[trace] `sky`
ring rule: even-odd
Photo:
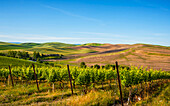
[[[90,43],[100,43],[123,44],[129,44],[142,43],[159,45],[170,46],[170,0],[0,0],[0,41],[9,42],[59,42],[75,44]]]

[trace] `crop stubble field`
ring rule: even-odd
[[[79,58],[74,61],[71,62],[74,63],[79,63],[84,61],[84,62],[88,63],[89,67],[90,65],[99,64],[110,64],[114,63],[115,60],[120,61],[118,62],[122,65],[126,65],[131,66],[129,65],[142,66],[146,67],[145,66],[156,69],[160,69],[168,71],[170,71],[170,48],[168,47],[162,47],[158,46],[148,45],[139,44],[139,45],[131,45],[125,46],[127,45],[121,45],[120,47],[113,49],[116,50],[118,51],[115,51],[111,52],[113,53],[107,53],[101,54],[103,53],[97,53],[93,55],[89,56],[85,56],[81,58]],[[120,50],[119,52],[118,50]],[[83,55],[82,53],[81,55]]]

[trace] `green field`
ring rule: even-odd
[[[1,46],[0,50],[15,49],[24,49],[38,47],[55,47],[53,48],[67,47],[76,46],[72,44],[59,43],[59,42],[42,43],[23,43],[17,44],[4,42],[0,42],[0,48]]]
[[[0,66],[1,68],[6,67],[10,66],[8,65],[15,66],[29,66],[33,64],[40,65],[44,65],[36,62],[33,62],[28,60],[20,59],[9,57],[4,56],[0,56]]]
[[[67,55],[76,54],[87,53],[91,53],[98,52],[87,48],[79,50],[77,50],[69,48],[69,47],[73,47],[77,45],[72,44],[68,44],[56,42],[44,43],[25,43],[17,44],[2,42],[0,42],[0,52],[7,52],[8,50],[12,50],[27,51],[31,53],[34,51],[35,51],[46,54],[60,54]],[[103,45],[101,44],[85,44],[88,45]]]
[[[34,51],[35,51],[46,54],[58,54],[69,55],[74,54],[89,53],[96,52],[96,51],[86,48],[88,49],[85,49],[77,50],[69,48],[61,48],[47,47],[36,47],[32,48],[26,50],[31,52]]]
[[[97,43],[88,43],[79,45],[80,46],[101,46],[105,44]]]

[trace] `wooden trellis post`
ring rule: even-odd
[[[70,74],[69,65],[67,65],[69,77],[70,83],[72,94],[73,96],[73,91],[72,84],[71,75]]]
[[[123,104],[123,100],[121,87],[121,82],[119,72],[118,66],[118,62],[116,60],[116,64],[117,74],[119,86],[120,95],[121,99],[121,102],[122,106],[125,106]]]
[[[11,71],[11,68],[9,64],[9,71],[12,84],[13,88],[14,86],[13,79]]]

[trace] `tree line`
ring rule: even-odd
[[[44,57],[48,57],[51,55],[47,56],[49,55],[44,55],[43,53],[41,54],[38,52],[34,51],[31,57],[31,54],[29,52],[23,51],[9,51],[6,53],[0,53],[0,56],[4,56],[16,58],[23,59],[31,60],[36,61],[41,61],[41,60],[46,58]],[[61,54],[62,55],[57,54],[59,55],[54,57],[58,58],[62,58],[63,55]]]
[[[9,51],[6,53],[0,53],[0,56],[4,56],[16,58],[25,59],[30,59],[30,54],[28,52],[22,51]]]

